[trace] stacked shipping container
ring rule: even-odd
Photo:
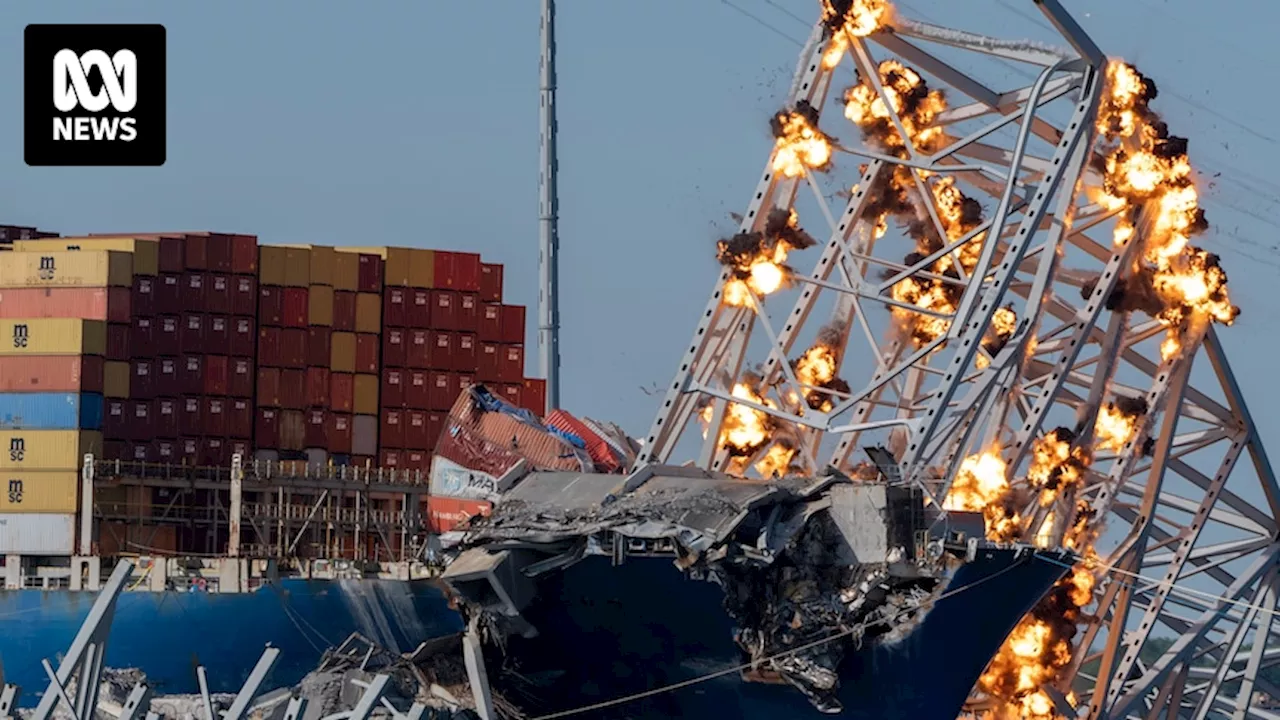
[[[306,443],[308,340],[310,311],[311,253],[309,247],[259,246],[258,298],[257,389],[255,397],[255,444],[259,457],[265,459],[302,459]]]

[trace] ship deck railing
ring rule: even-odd
[[[243,467],[243,478],[246,483],[277,483],[293,481],[323,481],[370,485],[413,486],[427,486],[429,475],[422,471],[380,467],[364,467],[340,465],[319,465],[300,460],[255,460],[246,461]],[[201,480],[228,484],[232,478],[232,468],[225,466],[211,466],[180,463],[154,463],[114,459],[95,461],[94,473],[101,478],[128,478],[170,480]]]

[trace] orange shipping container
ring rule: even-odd
[[[435,261],[435,255],[433,250],[412,249],[410,253],[410,266],[409,271],[410,287],[430,289],[434,287]]]
[[[430,496],[427,501],[428,531],[437,534],[451,531],[468,519],[475,516],[488,516],[492,510],[492,504],[486,501],[453,498],[438,496]]]
[[[102,357],[83,355],[46,356],[31,355],[27,356],[0,356],[0,392],[85,392],[98,393],[103,391],[103,362]]]
[[[330,370],[334,372],[351,373],[355,371],[356,357],[356,337],[355,333],[339,332],[334,332],[331,337]]]
[[[304,247],[286,247],[285,252],[286,262],[284,274],[284,286],[307,288],[311,284],[310,275],[311,265],[310,250]]]
[[[362,415],[377,415],[379,410],[379,377],[375,375],[357,374],[354,381],[354,412]]]
[[[308,296],[309,301],[308,318],[309,325],[329,327],[333,325],[333,309],[334,291],[332,287],[327,285],[318,285],[312,284],[309,289]]]
[[[130,322],[131,302],[131,292],[129,288],[120,287],[98,288],[52,287],[48,288],[20,288],[0,290],[0,318],[77,318],[125,323]]]
[[[353,253],[341,252],[335,252],[333,257],[332,284],[335,289],[354,292],[358,290],[359,276],[359,256]]]
[[[381,328],[381,318],[382,304],[381,295],[370,293],[358,293],[356,297],[356,331],[360,333],[379,333]]]
[[[285,270],[288,260],[286,255],[287,249],[282,246],[259,245],[259,281],[261,285],[281,286],[285,285]]]
[[[124,399],[130,399],[130,383],[131,367],[129,363],[108,361],[104,363],[103,374],[103,393],[105,398]]]
[[[284,245],[285,248],[305,251],[309,257],[308,284],[332,286],[334,265],[336,252],[333,247],[316,245]]]
[[[47,252],[53,250],[61,251],[78,250],[108,250],[132,253],[132,271],[134,275],[157,275],[159,271],[159,241],[152,239],[125,237],[95,237],[70,237],[35,240],[22,240],[13,242],[13,250],[20,251]]]

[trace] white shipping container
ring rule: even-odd
[[[488,474],[466,468],[437,454],[433,459],[429,484],[430,494],[434,496],[479,500],[496,501],[499,495],[497,479]]]
[[[72,555],[75,537],[76,514],[20,513],[2,513],[0,517],[0,554],[47,555]]]

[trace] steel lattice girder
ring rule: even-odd
[[[710,419],[696,450],[698,465],[724,471],[730,457],[718,441],[730,402],[764,413],[796,443],[796,467],[812,473],[826,464],[851,472],[854,452],[871,436],[887,434],[904,476],[942,497],[965,456],[998,441],[1012,478],[1022,477],[1029,452],[1048,424],[1069,416],[1091,441],[1093,420],[1109,398],[1144,398],[1149,408],[1124,448],[1095,454],[1079,499],[1089,503],[1109,532],[1098,546],[1104,572],[1069,674],[1058,683],[1060,692],[1075,690],[1091,718],[1154,717],[1170,707],[1180,716],[1274,717],[1248,705],[1254,688],[1280,694],[1257,674],[1280,660],[1265,640],[1280,631],[1272,619],[1277,596],[1276,561],[1280,490],[1213,327],[1198,327],[1182,339],[1183,352],[1165,361],[1154,345],[1165,326],[1143,314],[1107,308],[1112,292],[1130,270],[1155,214],[1148,207],[1128,240],[1107,237],[1117,213],[1090,200],[1100,181],[1094,123],[1107,60],[1055,0],[1036,2],[1072,50],[1060,51],[895,18],[893,31],[848,40],[848,58],[890,109],[871,48],[878,47],[949,91],[952,104],[933,121],[948,133],[946,144],[929,154],[909,146],[904,160],[870,145],[837,144],[835,166],[863,164],[843,211],[832,212],[814,171],[794,178],[775,172],[771,154],[739,226],[740,232],[760,232],[773,208],[794,209],[809,185],[817,211],[801,219],[826,221],[828,234],[810,273],[797,272],[788,314],[772,321],[766,298],[754,297],[748,307],[728,306],[723,297],[732,270],[722,270],[636,463],[672,462],[695,414]],[[876,313],[907,306],[889,293],[903,279],[932,280],[932,263],[985,233],[981,255],[971,271],[946,280],[964,289],[944,334],[918,343],[894,327],[876,327]],[[869,210],[897,167],[910,172],[908,192],[946,242],[944,247],[906,263],[884,258]],[[844,333],[836,369],[870,376],[864,385],[829,393],[834,408],[816,413],[793,400],[812,388],[801,384],[789,363],[816,333],[821,301],[834,297],[825,324]],[[823,130],[833,137],[849,134],[826,105],[837,67],[824,66],[824,29],[819,23],[802,52],[787,107],[805,101],[821,112]],[[948,238],[929,190],[928,177],[948,177],[993,199],[991,216],[960,238]],[[942,50],[1028,64],[1040,72],[1033,85],[1002,93],[939,57]],[[1001,302],[1014,306],[1020,323],[999,352],[987,353],[981,341]],[[737,398],[730,391],[754,362],[762,393],[777,394],[771,406]],[[1174,634],[1178,639],[1148,666],[1139,654],[1152,638]],[[1028,538],[1052,510],[1029,512]],[[1055,541],[1072,509],[1060,501]],[[1071,107],[1063,122],[1052,121],[1055,102]],[[902,138],[910,138],[896,112],[889,117]],[[852,360],[855,345],[865,345],[866,361]],[[1093,663],[1106,670],[1100,681],[1087,668]]]

